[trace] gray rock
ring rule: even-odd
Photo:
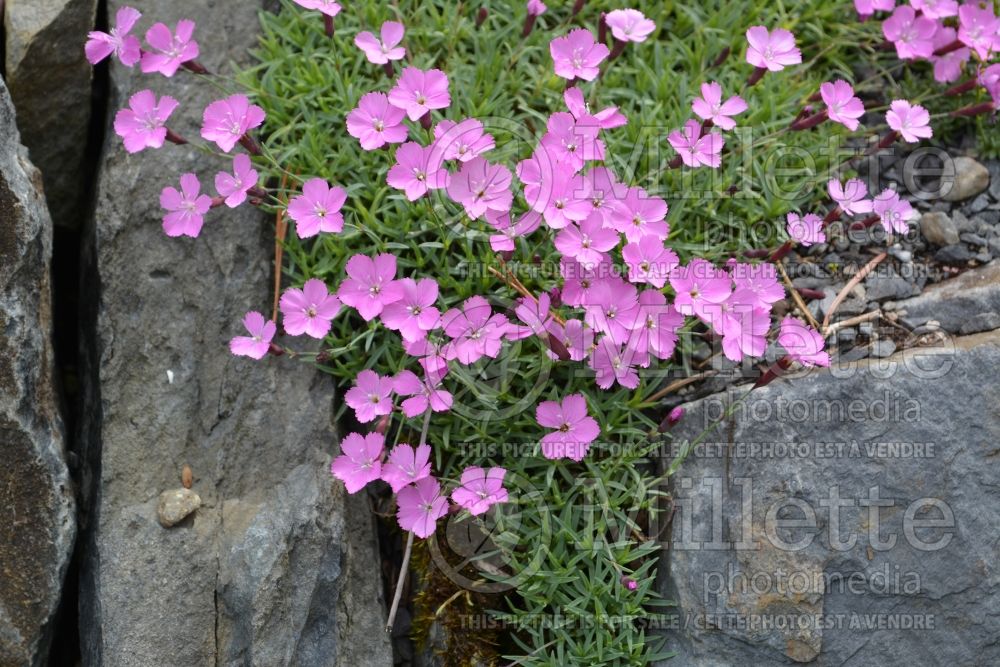
[[[933,256],[936,261],[948,264],[964,264],[973,256],[966,244],[958,243],[940,248]]]
[[[161,228],[158,192],[187,170],[199,174],[205,187],[227,162],[183,145],[128,156],[116,135],[109,133],[99,171],[96,211],[85,236],[86,317],[95,332],[84,349],[83,476],[89,479],[87,541],[81,568],[81,638],[84,666],[292,665],[306,667],[391,664],[372,515],[364,497],[350,497],[330,478],[329,463],[336,450],[332,381],[284,356],[256,362],[227,354],[227,340],[239,332],[241,315],[251,309],[270,312],[274,239],[271,223],[252,207],[213,209],[199,239],[167,239]],[[230,0],[203,1],[113,0],[107,9],[111,16],[124,3],[173,26],[180,17],[196,20],[203,43],[203,62],[211,71],[226,72],[229,61],[247,62],[247,50],[257,44],[259,3]],[[197,136],[202,108],[220,93],[194,76],[149,77],[116,64],[111,67],[109,117],[136,91],[147,86],[182,101],[171,120],[179,134]],[[182,462],[192,467],[202,508],[170,531],[158,523],[157,501],[160,491],[175,487]]]
[[[896,345],[892,340],[886,339],[880,339],[872,344],[870,354],[871,357],[878,358],[883,358],[891,356],[896,350]]]
[[[0,79],[0,333],[0,450],[3,460],[0,470],[0,665],[45,665],[52,632],[51,622],[60,599],[63,581],[75,538],[76,524],[73,496],[64,456],[64,428],[59,410],[51,338],[53,328],[50,273],[52,246],[52,227],[42,194],[41,177],[27,158],[27,151],[20,145],[10,98],[4,83]]]
[[[867,357],[870,351],[868,347],[855,347],[840,355],[839,360],[844,363],[845,363],[858,361]]]
[[[46,195],[53,220],[57,225],[78,226],[81,220],[85,180],[84,155],[88,137],[91,102],[91,66],[85,59],[84,44],[95,23],[97,0],[5,0],[6,50],[6,77],[16,109],[23,142],[29,148],[32,160],[42,172]]]
[[[987,210],[979,213],[976,217],[977,220],[987,225],[994,226],[1000,223],[1000,211],[995,211]],[[1000,184],[1000,179],[997,180],[998,184]]]
[[[734,405],[732,414],[704,439],[670,480],[674,511],[669,523],[669,565],[661,592],[679,604],[677,629],[666,633],[667,647],[679,653],[671,662],[687,667],[774,666],[806,662],[818,665],[987,665],[1000,663],[1000,603],[994,528],[1000,520],[1000,472],[993,463],[1000,426],[1000,389],[986,382],[969,392],[968,379],[1000,372],[1000,335],[982,333],[939,348],[912,349],[894,356],[778,380]],[[675,431],[675,444],[694,438],[713,425],[743,390],[693,403]]]
[[[984,193],[977,196],[968,206],[969,212],[974,214],[984,210],[990,205],[990,198]]]
[[[793,286],[797,288],[819,289],[829,284],[829,278],[820,278],[805,276],[794,278],[792,281]]]
[[[888,249],[888,254],[905,264],[911,262],[913,256],[911,251],[903,249],[899,244],[895,244]]]
[[[953,244],[959,242],[959,232],[951,218],[945,212],[929,212],[922,215],[920,219],[920,230],[923,236],[930,242],[941,246]]]
[[[965,335],[998,329],[1000,329],[1000,313],[992,312],[979,313],[967,319],[959,328],[959,333]]]
[[[157,510],[157,514],[160,524],[166,528],[173,527],[188,517],[201,506],[201,497],[195,492],[186,488],[165,491],[160,494]]]
[[[876,271],[870,274],[865,280],[866,298],[872,301],[880,301],[888,299],[896,300],[914,295],[919,291],[914,284],[898,274],[891,266],[882,271]]]
[[[896,303],[897,310],[905,311],[903,318],[909,328],[916,328],[932,320],[938,321],[941,328],[950,333],[976,333],[968,328],[972,322],[987,323],[1000,314],[1000,262],[994,261],[987,265],[967,271],[954,278],[929,286],[919,296]]]
[[[977,231],[977,224],[964,215],[960,210],[953,210],[951,213],[951,219],[959,233],[972,232]]]
[[[971,157],[961,156],[953,160],[955,175],[950,187],[946,182],[943,186],[944,193],[942,198],[946,201],[953,202],[965,200],[982,192],[990,185],[990,174],[986,167]]]
[[[1000,162],[994,160],[987,163],[991,178],[989,189],[990,196],[996,201],[1000,201]]]
[[[840,303],[836,311],[836,316],[845,315],[857,315],[865,312],[867,305],[867,301],[855,298],[847,298]]]
[[[972,245],[982,247],[987,245],[987,240],[980,235],[969,232],[960,235],[961,241]]]

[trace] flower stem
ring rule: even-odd
[[[409,562],[412,550],[414,535],[412,531],[408,531],[400,573],[396,583],[396,587],[385,630],[387,633],[391,633],[402,595],[403,583],[408,573]],[[426,414],[430,415],[430,409]]]
[[[399,575],[397,579],[393,600],[391,605],[385,630],[389,634],[392,630],[401,599],[402,594],[403,584],[407,577],[410,558],[412,550],[414,535],[412,531],[408,531],[407,541],[405,546],[404,553]],[[425,413],[422,429],[418,447],[426,444],[427,436],[432,412],[429,407]]]

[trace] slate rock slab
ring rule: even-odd
[[[73,494],[66,467],[64,432],[54,371],[51,337],[53,329],[50,270],[52,247],[52,225],[43,197],[39,173],[27,159],[27,151],[20,145],[12,104],[4,83],[0,79],[0,455],[0,665],[44,665],[51,635],[51,622],[61,596],[63,582],[74,541],[76,524]]]
[[[198,239],[166,237],[161,227],[160,190],[186,172],[197,173],[207,189],[215,173],[231,165],[188,146],[167,145],[163,150],[127,155],[119,138],[109,131],[99,175],[96,212],[89,234],[86,285],[95,335],[84,368],[95,380],[88,394],[85,465],[92,482],[80,612],[85,665],[183,667],[194,665],[322,666],[391,664],[372,515],[363,498],[349,497],[329,474],[329,463],[338,446],[333,426],[334,388],[328,377],[288,358],[254,361],[229,355],[227,340],[242,333],[240,321],[247,310],[271,311],[273,223],[250,206],[212,211]],[[240,0],[128,1],[144,14],[141,31],[154,21],[196,20],[204,66],[222,72],[230,61],[243,62],[257,39],[260,4]],[[171,127],[184,137],[198,137],[202,108],[220,93],[183,71],[170,80],[112,66],[109,117],[135,92],[146,87],[177,97],[182,107],[171,117]],[[185,464],[193,471],[191,490],[201,498],[201,507],[174,527],[163,528],[156,517],[159,494],[177,487]],[[114,0],[107,7],[111,16],[124,3]]]
[[[736,404],[744,390],[706,398],[690,406],[675,435],[681,440],[695,438],[733,405],[733,413],[692,453],[672,479],[675,507],[667,553],[670,570],[662,591],[680,604],[675,628],[667,633],[668,646],[680,654],[671,663],[693,667],[735,665],[877,665],[889,667],[1000,664],[1000,578],[995,527],[1000,519],[1000,469],[995,464],[1000,438],[1000,386],[987,380],[1000,372],[1000,333],[959,338],[940,348],[914,348],[895,355],[776,381]]]
[[[937,321],[942,329],[952,334],[969,334],[994,329],[1000,313],[1000,262],[994,261],[981,267],[967,271],[954,278],[928,286],[919,296],[896,302],[894,308],[910,328],[916,328],[932,320]]]
[[[84,162],[90,122],[92,68],[85,59],[84,44],[95,23],[97,0],[7,0],[3,3],[6,41],[5,61],[7,82],[18,113],[18,122],[24,143],[30,150],[31,159],[41,171],[51,214],[56,225],[79,226],[84,196],[85,175]]]

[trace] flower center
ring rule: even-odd
[[[380,132],[384,131],[385,126],[384,122],[380,119],[375,119],[373,125],[375,131]]]

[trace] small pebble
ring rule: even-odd
[[[920,219],[920,230],[922,235],[930,242],[941,246],[945,246],[957,243],[959,240],[959,232],[954,220],[946,214],[942,212],[931,212],[923,215]]]
[[[869,351],[869,347],[855,347],[840,356],[839,360],[843,362],[851,362],[861,360],[868,356]]]
[[[977,195],[988,187],[990,180],[990,174],[986,167],[973,158],[965,156],[961,156],[953,159],[955,175],[950,187],[946,182],[944,186],[945,193],[942,198],[946,201],[961,201]]]
[[[165,528],[169,528],[179,523],[198,509],[202,502],[200,496],[190,489],[182,488],[166,491],[160,494],[157,512],[160,524]]]
[[[986,209],[990,203],[988,196],[984,193],[976,197],[968,207],[969,213],[977,213]]]
[[[888,249],[889,255],[895,258],[904,264],[912,261],[912,253],[907,250],[903,250],[899,244],[895,244]]]
[[[952,212],[951,217],[959,233],[966,232],[974,232],[976,228],[976,224],[964,215],[961,211],[956,210]]]
[[[950,264],[961,264],[972,258],[972,253],[965,244],[959,243],[943,247],[934,254],[934,259],[940,262]]]
[[[960,235],[960,238],[963,242],[982,247],[987,245],[987,240],[979,235],[969,232]]]
[[[872,357],[881,358],[887,357],[894,353],[896,349],[896,344],[891,340],[885,339],[881,339],[872,344],[870,353]]]

